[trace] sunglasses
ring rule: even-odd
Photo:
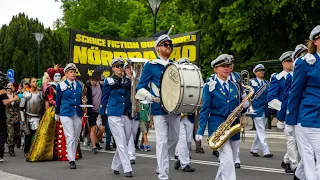
[[[123,68],[125,66],[122,64],[116,64],[118,65],[113,65],[113,67],[119,68]]]
[[[158,46],[163,46],[167,48],[168,47],[173,48],[173,44],[171,44],[165,43]]]

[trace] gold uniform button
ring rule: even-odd
[[[75,92],[74,95],[76,94]]]
[[[122,98],[124,97],[123,95]]]
[[[227,103],[229,103],[229,100],[227,100]]]
[[[76,102],[76,99],[75,100]]]
[[[123,103],[122,103],[123,105],[125,104]]]
[[[74,106],[75,108],[77,107],[75,106]]]

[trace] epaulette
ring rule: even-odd
[[[309,65],[313,65],[316,61],[316,59],[314,55],[309,53],[308,53],[303,57],[301,59],[306,61]]]

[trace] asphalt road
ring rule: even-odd
[[[34,179],[41,180],[62,180],[66,179],[71,180],[116,180],[121,179],[144,180],[156,180],[157,178],[155,171],[156,166],[155,143],[152,142],[150,152],[145,152],[137,151],[137,158],[136,163],[133,167],[133,178],[125,178],[123,172],[116,176],[111,169],[111,163],[114,152],[107,152],[102,150],[97,154],[92,154],[90,149],[82,148],[83,158],[77,161],[77,170],[70,170],[67,162],[52,161],[50,162],[38,162],[34,163],[26,162],[22,150],[16,150],[17,157],[9,157],[7,152],[4,158],[5,162],[0,163],[0,180],[30,180]],[[280,166],[282,159],[285,153],[285,146],[284,141],[281,137],[281,132],[277,133],[270,133],[276,137],[271,137],[268,141],[271,151],[275,157],[268,159],[261,157],[253,157],[249,152],[252,141],[249,131],[249,137],[246,141],[241,143],[240,155],[241,161],[241,169],[236,170],[237,180],[286,180],[293,179],[293,175],[284,173]],[[192,156],[191,166],[197,169],[192,173],[187,173],[173,168],[174,160],[173,158],[170,165],[170,178],[174,180],[180,179],[189,180],[208,180],[214,179],[218,168],[218,158],[211,155],[211,151],[207,146],[205,142],[202,143],[205,150],[205,154],[197,154],[191,150],[191,158]],[[151,141],[155,138],[151,132],[150,137]],[[196,148],[193,145],[193,150]]]

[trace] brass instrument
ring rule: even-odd
[[[139,58],[130,58],[132,59],[128,59],[127,61],[131,68],[131,93],[132,111],[132,117],[137,117],[139,110],[139,101],[135,98],[137,85],[140,79],[140,78],[144,64],[148,61],[147,59]]]
[[[242,99],[246,100],[246,101],[242,101],[239,106],[237,106],[227,118],[225,122],[223,122],[211,136],[207,139],[208,143],[208,146],[213,150],[217,150],[223,146],[226,142],[228,140],[234,135],[239,132],[244,132],[244,127],[243,120],[241,119],[239,124],[237,124],[231,127],[231,126],[235,120],[236,120],[243,110],[246,102],[247,101],[251,101],[251,98],[254,94],[254,89],[249,85],[245,85],[241,83],[240,84],[244,89],[248,89],[249,91],[248,95],[244,98]],[[247,76],[247,79],[242,80],[246,80],[242,82],[246,83],[245,81],[249,82],[249,78]],[[245,75],[246,72],[244,70],[243,74],[241,75]]]
[[[245,70],[244,70],[240,72],[240,77],[241,81],[240,84],[242,84],[246,86],[250,86],[250,76],[249,71]],[[255,110],[253,109],[251,101],[253,100],[251,99],[247,102],[249,102],[249,106],[246,113],[244,114],[246,115],[250,115],[255,114]],[[245,94],[245,91],[242,93]]]
[[[89,117],[87,114],[87,108],[89,107],[93,107],[93,105],[88,105],[87,102],[88,101],[87,98],[87,89],[83,83],[82,86],[82,96],[81,101],[82,99],[82,105],[79,106],[82,107],[84,111],[84,117],[87,117],[85,118]]]

